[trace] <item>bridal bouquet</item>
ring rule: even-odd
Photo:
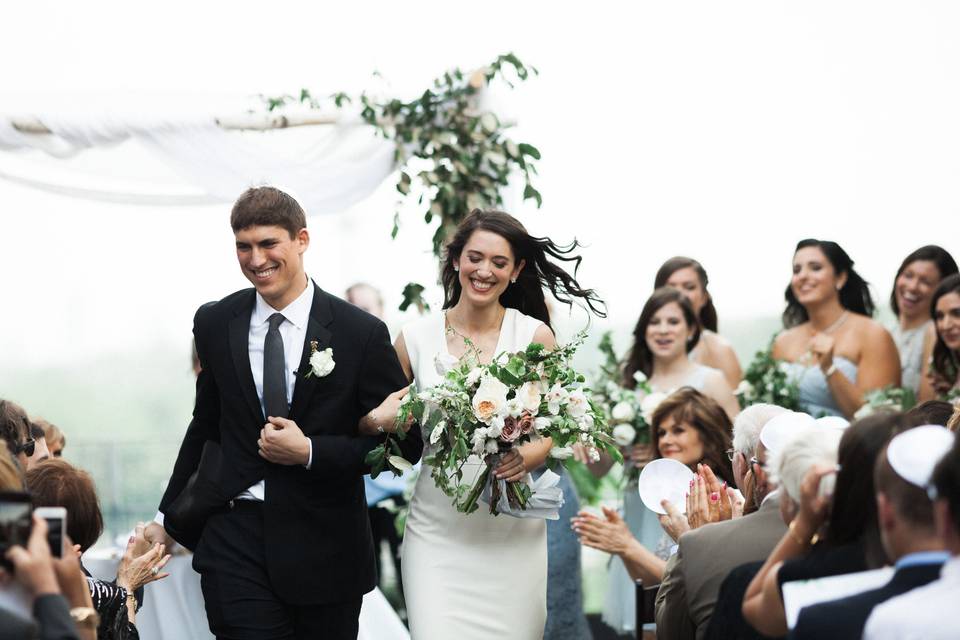
[[[479,365],[479,354],[467,338],[468,352],[456,363],[438,362],[438,369],[443,371],[444,381],[430,389],[410,394],[398,410],[398,421],[406,421],[411,416],[419,422],[431,445],[424,461],[432,466],[432,477],[438,488],[451,497],[458,512],[474,512],[482,495],[489,502],[492,515],[505,511],[517,515],[526,508],[534,492],[525,482],[493,482],[490,474],[503,454],[524,443],[550,436],[553,442],[547,465],[552,467],[571,458],[574,444],[580,444],[595,458],[599,457],[598,447],[619,458],[602,410],[595,405],[581,375],[569,366],[570,359],[585,337],[581,332],[568,344],[549,351],[536,342],[520,352],[500,354],[491,364]],[[374,475],[387,466],[396,469],[388,452],[394,445],[390,440],[367,456]],[[486,465],[473,483],[464,479],[464,466],[471,456],[482,456]]]
[[[777,405],[793,411],[799,411],[799,389],[797,383],[790,375],[786,362],[774,359],[772,355],[772,342],[765,351],[758,351],[746,371],[743,379],[735,391],[737,397],[742,408],[758,403],[765,403]]]
[[[645,375],[639,371],[634,374],[636,385],[635,389],[628,389],[621,386],[620,364],[613,348],[610,332],[606,332],[601,339],[599,348],[604,357],[604,362],[596,379],[596,388],[593,392],[593,401],[603,409],[611,429],[611,434],[615,443],[622,447],[637,445],[650,444],[651,440],[650,426],[653,413],[659,405],[669,394],[653,391]],[[625,470],[624,476],[628,481],[636,477],[639,471],[636,466],[631,464]]]

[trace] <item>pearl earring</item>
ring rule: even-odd
[[[515,284],[517,281],[517,279],[515,278],[513,278],[509,281],[513,284]]]
[[[455,272],[459,272],[459,266],[454,264],[453,269]]]

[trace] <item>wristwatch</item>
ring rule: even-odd
[[[75,607],[70,610],[70,615],[77,627],[83,629],[97,629],[100,622],[100,618],[96,610],[90,607]]]

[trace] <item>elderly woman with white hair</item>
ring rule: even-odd
[[[744,597],[742,611],[747,622],[762,635],[777,637],[788,633],[781,589],[785,582],[857,572],[883,565],[885,559],[877,527],[875,492],[872,470],[876,459],[892,436],[917,424],[900,413],[879,413],[855,422],[844,431],[822,425],[814,425],[796,436],[770,463],[781,484],[781,513],[790,528],[750,584]]]

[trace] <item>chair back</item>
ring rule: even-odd
[[[640,578],[635,581],[636,613],[636,627],[638,640],[643,637],[643,625],[655,623],[655,603],[660,584],[656,584],[646,588]]]

